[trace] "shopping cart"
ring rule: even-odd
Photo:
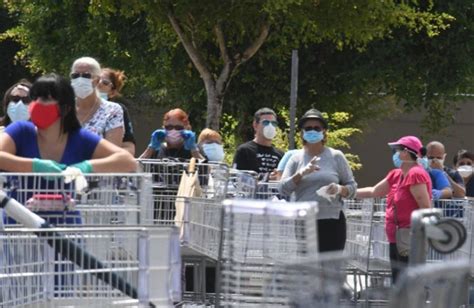
[[[217,298],[222,306],[234,306],[238,307],[264,305],[263,288],[265,283],[271,276],[277,263],[300,260],[317,254],[317,232],[316,223],[318,210],[314,203],[283,203],[254,200],[224,200],[219,259],[221,281],[216,284],[220,287],[220,294]]]
[[[171,307],[174,302],[180,299],[180,265],[177,229],[162,227],[83,227],[32,229],[13,227],[3,230],[0,234],[0,307],[115,307],[146,306]]]
[[[75,182],[67,183],[64,174],[12,173],[0,173],[0,189],[34,212],[43,217],[50,223],[57,226],[72,225],[111,225],[115,224],[138,225],[152,224],[153,211],[151,195],[151,175],[143,173],[127,173],[85,174],[84,178],[88,184],[87,188],[80,188]],[[17,223],[6,216],[3,222],[7,225]]]

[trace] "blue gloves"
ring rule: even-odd
[[[441,198],[442,192],[441,190],[436,189],[432,189],[432,199],[435,200],[439,200]]]
[[[184,140],[184,149],[189,151],[193,150],[197,148],[196,142],[196,138],[195,133],[189,130],[183,130],[181,133],[182,136]]]
[[[93,172],[93,168],[91,164],[88,160],[85,160],[85,161],[71,165],[70,167],[74,167],[80,170],[84,174],[92,173]]]
[[[61,173],[66,167],[66,165],[58,163],[52,160],[47,160],[34,158],[33,160],[32,167],[32,171],[36,173]]]
[[[166,130],[164,129],[157,129],[152,133],[149,145],[147,146],[157,151],[159,151],[161,146],[161,143],[165,140],[166,134]]]

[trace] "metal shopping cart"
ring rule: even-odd
[[[134,227],[117,226],[89,228],[84,227],[32,229],[13,227],[3,230],[0,235],[0,307],[113,307],[148,306],[171,307],[174,301],[179,300],[180,267],[178,234],[176,229],[163,227]]]

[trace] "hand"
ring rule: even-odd
[[[432,199],[434,200],[438,200],[440,199],[442,195],[442,191],[437,189],[432,189]]]
[[[306,166],[299,170],[298,174],[302,177],[311,173],[317,170],[319,170],[319,166],[315,163],[320,159],[318,156],[314,156]]]
[[[36,173],[61,173],[66,167],[66,165],[58,163],[52,160],[47,160],[34,158],[33,160],[32,167],[32,171]]]
[[[185,150],[189,150],[189,151],[193,150],[197,148],[196,142],[196,138],[195,133],[189,130],[183,130],[181,133],[182,136],[184,140],[184,146]]]
[[[165,139],[166,135],[166,130],[164,129],[157,129],[152,133],[149,145],[147,146],[157,151],[159,151],[161,144]]]
[[[84,174],[92,173],[93,172],[93,168],[90,162],[91,161],[86,160],[85,161],[71,165],[70,166],[78,169]]]
[[[337,195],[341,193],[342,187],[339,185],[335,183],[332,183],[327,186],[326,193],[330,195]]]

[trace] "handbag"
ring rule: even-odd
[[[399,228],[397,225],[396,236],[396,245],[398,252],[400,256],[406,257],[409,255],[410,249],[410,241],[411,239],[410,228]]]

